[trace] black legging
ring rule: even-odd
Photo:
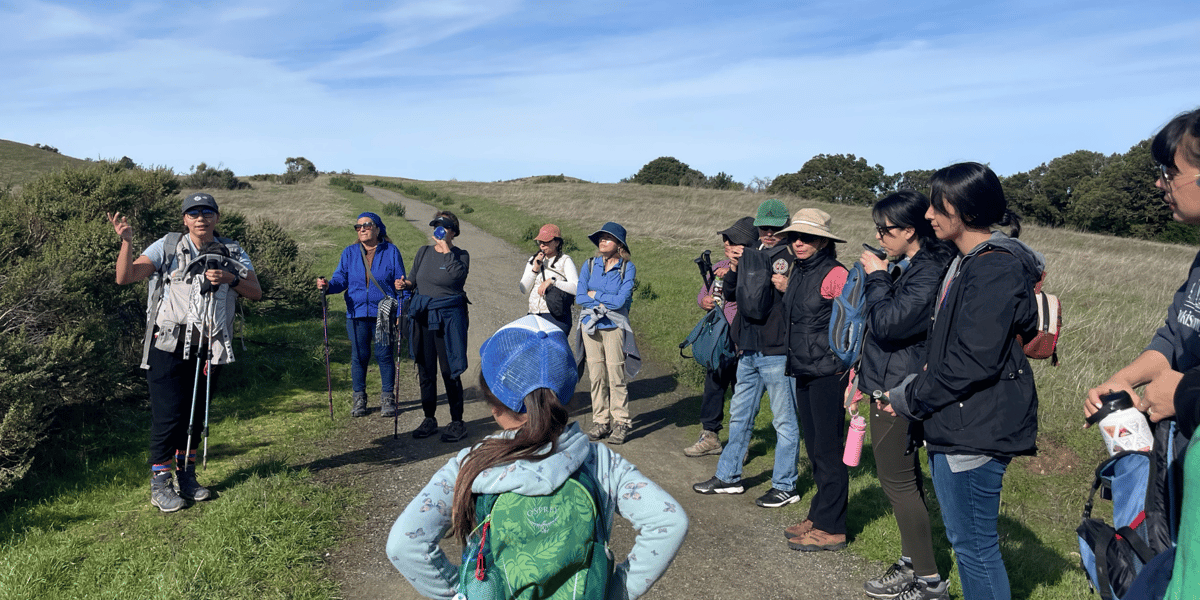
[[[835,374],[830,376],[811,378],[796,378],[796,407],[816,488],[816,492],[811,502],[808,517],[816,528],[831,534],[845,534],[848,496],[848,469],[842,459],[846,412],[842,404],[842,391],[847,383],[842,376]]]
[[[177,450],[191,450],[199,447],[204,423],[206,392],[215,393],[221,366],[215,365],[211,367],[212,386],[210,390],[206,389],[207,383],[203,365],[208,353],[207,347],[193,349],[188,359],[182,359],[182,348],[170,353],[152,347],[149,352],[147,377],[152,414],[149,464],[168,464],[174,461]],[[192,430],[192,448],[187,448],[189,409],[195,407]],[[197,362],[201,362],[198,382],[196,368]],[[197,389],[196,396],[193,402],[193,388]]]
[[[416,333],[418,337],[418,354],[416,360],[423,412],[426,418],[436,418],[437,396],[437,387],[435,375],[439,366],[448,401],[452,421],[462,421],[464,409],[463,386],[459,377],[451,377],[445,339],[445,329],[431,331],[422,327],[416,327]]]

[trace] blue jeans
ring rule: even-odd
[[[393,349],[390,345],[374,344],[375,318],[347,318],[346,323],[351,349],[351,361],[352,391],[357,392],[365,392],[365,378],[372,347],[374,347],[382,382],[382,391],[386,393],[393,392],[395,377],[395,365],[393,361]]]
[[[964,600],[1006,600],[1011,598],[1009,579],[1000,552],[997,526],[1003,477],[1008,465],[1008,460],[994,458],[985,464],[971,470],[955,473],[950,470],[945,453],[929,452],[930,470],[947,535],[955,552]]]
[[[797,467],[799,440],[799,430],[795,405],[795,381],[785,374],[786,356],[765,356],[759,353],[747,353],[740,357],[736,373],[736,381],[729,411],[729,439],[719,458],[716,476],[726,482],[740,482],[743,463],[753,431],[754,422],[760,408],[763,391],[768,391],[777,440],[772,478],[772,487],[789,493],[795,489],[798,474]]]

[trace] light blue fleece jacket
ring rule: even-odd
[[[609,588],[609,600],[629,600],[641,596],[664,574],[683,542],[688,526],[687,516],[677,501],[625,459],[604,445],[591,443],[576,423],[571,423],[560,437],[557,453],[539,462],[520,461],[484,470],[471,485],[474,493],[501,493],[510,491],[532,496],[550,494],[580,467],[587,469],[600,485],[604,526],[611,530],[614,512],[628,519],[639,533],[627,559],[616,566]],[[386,548],[389,559],[420,594],[429,598],[449,600],[456,594],[458,571],[438,545],[449,529],[454,486],[460,467],[471,449],[464,449],[439,470],[396,520],[391,530]]]

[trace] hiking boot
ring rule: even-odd
[[[380,417],[390,418],[395,416],[397,411],[397,406],[394,393],[385,391],[381,393],[380,402],[381,406]]]
[[[881,577],[867,581],[864,585],[865,594],[874,598],[889,599],[894,598],[906,590],[915,579],[915,574],[911,565],[901,560],[891,565]]]
[[[152,477],[150,503],[164,513],[175,512],[185,507],[186,501],[178,495],[172,483],[172,475],[170,471],[163,471]]]
[[[467,430],[464,422],[460,420],[458,421],[452,421],[447,427],[440,438],[442,442],[457,442],[467,437]]]
[[[809,519],[806,519],[799,523],[788,527],[784,529],[785,539],[799,538],[814,528],[813,522]]]
[[[707,455],[719,455],[723,448],[719,440],[716,432],[703,430],[699,438],[694,444],[683,450],[684,455],[690,457],[697,457]]]
[[[764,495],[756,499],[756,505],[760,507],[769,508],[775,508],[784,506],[799,501],[800,497],[795,491],[784,491],[776,488],[773,488]]]
[[[833,534],[814,528],[799,538],[789,539],[788,544],[790,549],[808,552],[825,551],[834,551],[844,549],[847,545],[846,536],[843,534]]]
[[[203,501],[209,499],[211,495],[210,490],[200,485],[197,480],[195,473],[195,464],[191,463],[184,469],[177,469],[176,476],[179,496],[185,500],[198,501]]]
[[[436,434],[438,431],[438,427],[436,419],[431,417],[426,417],[416,429],[412,433],[412,437],[415,439],[424,439]]]
[[[360,417],[368,415],[367,402],[367,397],[365,392],[353,392],[353,402],[351,412],[351,417]]]
[[[590,441],[598,441],[609,436],[612,430],[610,426],[606,424],[593,423],[592,427],[587,434]]]
[[[697,483],[692,486],[695,492],[708,495],[715,494],[742,494],[745,490],[744,486],[739,482],[730,483],[722,480],[715,476],[705,482]]]
[[[611,433],[606,441],[608,444],[615,445],[620,445],[625,443],[628,435],[632,428],[631,424],[617,422],[614,426]]]
[[[895,597],[895,600],[949,600],[948,587],[948,580],[942,580],[932,585],[920,579],[916,579],[910,583],[900,594]]]

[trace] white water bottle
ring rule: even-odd
[[[860,415],[854,415],[850,421],[843,457],[844,464],[851,467],[855,467],[859,464],[866,431],[866,421],[864,417]]]
[[[1099,397],[1102,403],[1101,408],[1087,419],[1088,424],[1098,424],[1110,456],[1125,451],[1140,451],[1147,452],[1152,450],[1154,441],[1147,419],[1141,412],[1134,408],[1132,400],[1126,391],[1112,391]]]

